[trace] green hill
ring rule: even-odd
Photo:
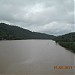
[[[54,40],[62,46],[71,51],[74,53],[75,53],[75,32],[71,32],[73,33],[69,33],[61,36],[56,37]]]
[[[0,23],[0,40],[17,40],[30,39],[54,39],[55,37],[55,36],[42,33],[34,32],[30,31],[26,29],[21,28],[21,27],[9,25],[4,23]]]
[[[66,34],[64,35],[58,36],[54,39],[57,41],[62,41],[67,42],[71,42],[75,41],[75,32],[73,32],[71,33]]]

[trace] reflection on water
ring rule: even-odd
[[[60,74],[67,75],[74,75],[74,71],[73,69],[63,70],[65,69],[61,70],[60,69],[58,70],[59,69],[54,70],[54,66],[74,66],[74,57],[75,55],[64,48],[55,43],[54,41],[50,40],[19,40],[21,41],[17,40],[19,41],[0,41],[0,74],[21,74],[34,75],[32,74],[37,75],[62,75]]]

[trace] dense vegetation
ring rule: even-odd
[[[66,48],[75,53],[75,42],[59,42],[60,45]]]
[[[66,34],[61,36],[59,36],[55,38],[55,41],[61,45],[62,46],[66,48],[75,53],[75,32],[71,32],[73,33]]]
[[[0,23],[0,40],[17,40],[30,39],[51,39],[55,38],[55,36],[42,33],[34,32],[29,31],[29,30],[21,28],[17,26],[14,26],[3,23]]]
[[[58,43],[58,41],[65,42],[74,42],[75,40],[75,32],[71,32],[73,33],[64,34],[66,35],[57,36],[55,39]]]

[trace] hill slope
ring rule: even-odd
[[[60,36],[56,37],[55,40],[55,41],[61,45],[62,46],[66,48],[74,53],[75,53],[75,32],[74,32]]]
[[[30,39],[51,39],[55,38],[55,36],[42,33],[34,32],[30,31],[26,29],[21,28],[17,26],[12,26],[4,23],[0,23],[0,40],[5,40],[3,39],[8,40],[17,40]]]
[[[69,33],[61,36],[58,36],[54,39],[57,41],[61,41],[70,42],[75,41],[75,32],[71,32],[73,33]]]

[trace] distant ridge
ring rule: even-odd
[[[44,33],[34,32],[31,31],[26,29],[21,28],[21,27],[9,25],[10,24],[0,23],[0,40],[18,40],[31,39],[54,39],[56,37],[53,35],[49,35]]]
[[[75,32],[72,32],[70,33],[59,36],[58,36],[54,39],[57,41],[62,41],[65,42],[63,41],[67,42],[71,42],[75,41]]]

